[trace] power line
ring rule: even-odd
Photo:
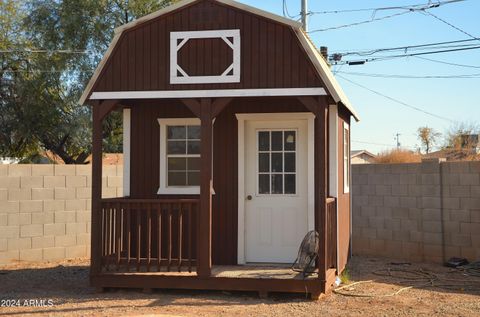
[[[336,73],[348,75],[368,77],[381,78],[386,78],[409,79],[454,79],[458,78],[461,79],[476,78],[480,78],[480,73],[471,74],[455,75],[421,75],[417,76],[413,75],[386,74],[355,72],[351,72],[337,71]]]
[[[64,73],[83,72],[90,72],[91,70],[48,70],[37,70],[31,69],[33,70],[7,70],[0,72],[3,73]]]
[[[352,55],[356,55],[365,56],[372,55],[376,53],[392,51],[399,51],[397,50],[407,51],[419,49],[431,49],[434,47],[439,48],[452,47],[456,47],[455,45],[449,46],[443,46],[443,45],[464,43],[469,42],[475,41],[475,39],[465,39],[461,40],[457,40],[438,42],[422,44],[413,45],[401,46],[386,48],[369,49],[357,50],[348,50],[344,52],[336,52],[331,55],[339,54],[343,56]],[[473,44],[463,44],[466,45],[475,45]]]
[[[450,1],[437,2],[433,3],[430,1],[426,4],[415,5],[409,6],[389,7],[383,8],[377,8],[369,11],[373,11],[372,17],[368,20],[361,21],[337,26],[320,29],[314,30],[307,33],[323,32],[324,31],[335,30],[348,27],[356,26],[373,22],[387,19],[395,17],[402,15],[419,11],[426,12],[427,9],[432,9],[440,7],[440,6],[453,3],[467,1],[465,0],[448,0]],[[377,18],[375,16],[378,11],[382,11],[385,10],[406,10],[401,12]],[[311,12],[314,14],[316,12]]]
[[[480,69],[480,66],[470,65],[454,63],[444,61],[433,59],[427,58],[425,57],[415,56],[416,58],[429,61],[432,62],[443,64],[460,67],[471,68]]]
[[[294,19],[300,16],[300,15],[293,16],[289,13],[287,5],[286,0],[283,0],[283,7],[282,5],[283,15],[284,17],[288,17],[292,19]]]
[[[0,50],[0,53],[46,53],[53,54],[51,53],[70,54],[87,54],[92,53],[91,51],[83,50],[54,50],[34,49],[8,49],[6,50]]]
[[[450,49],[435,51],[428,52],[410,53],[412,54],[395,55],[389,56],[379,57],[368,60],[369,61],[377,60],[394,58],[405,57],[423,55],[428,55],[433,54],[444,53],[460,51],[478,49],[480,48],[480,46],[472,46],[470,47],[462,48]]]
[[[313,15],[318,14],[331,14],[346,13],[359,12],[374,11],[378,11],[395,10],[408,9],[413,7],[417,7],[429,5],[432,4],[430,0],[429,3],[418,4],[414,4],[402,6],[381,7],[371,8],[349,9],[341,10],[319,11],[315,11],[309,12]],[[459,2],[464,1],[466,0],[458,0],[456,1],[452,1],[438,2],[437,5],[439,4],[441,5],[450,3],[455,2]]]
[[[353,23],[347,24],[331,27],[320,29],[313,30],[308,32],[308,33],[325,32],[323,31],[335,30],[349,27],[356,26],[373,22],[387,19],[402,15],[409,13],[411,13],[411,11],[404,11],[406,12],[402,12],[393,14],[378,18],[373,18],[369,20],[366,20]]]
[[[480,41],[480,38],[477,37],[454,25],[445,20],[430,12],[426,11],[424,11],[424,13],[438,20],[454,29],[476,40]]]
[[[355,85],[371,92],[375,94],[383,97],[387,99],[396,103],[414,110],[431,116],[440,119],[450,122],[454,122],[454,121],[450,119],[422,109],[418,107],[411,105],[399,100],[386,95],[375,90],[369,88],[363,85],[349,79],[341,75],[336,75],[339,77]]]
[[[350,141],[353,143],[368,144],[373,145],[386,146],[393,147],[396,145],[390,144],[379,143],[373,142],[361,141],[355,140]]]
[[[351,140],[352,143],[364,144],[371,145],[384,146],[391,147],[393,148],[397,146],[396,144],[390,144],[374,142],[369,141]],[[416,147],[414,146],[410,146],[402,145],[401,147],[405,148],[416,149]]]
[[[376,57],[360,60],[352,61],[336,62],[333,64],[339,65],[343,64],[356,65],[363,64],[367,62],[380,61],[388,60],[396,58],[402,58],[423,55],[427,55],[443,53],[462,51],[469,50],[480,49],[480,46],[473,46],[469,47],[452,49],[440,50],[437,51],[423,52],[406,54],[398,55],[382,56]]]

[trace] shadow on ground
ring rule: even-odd
[[[147,308],[165,310],[182,307],[220,307],[246,306],[255,311],[256,305],[274,305],[288,303],[298,303],[298,305],[310,305],[311,301],[301,294],[272,294],[266,299],[258,298],[257,293],[247,292],[199,291],[185,290],[156,290],[152,293],[144,293],[138,289],[110,289],[105,292],[99,293],[89,285],[89,272],[88,261],[79,265],[70,263],[48,267],[27,268],[26,264],[0,269],[0,299],[52,299],[56,307],[43,307],[39,309],[24,307],[7,310],[0,310],[0,315],[10,315],[62,313],[67,314],[73,312],[80,314],[96,310],[102,313],[100,305],[123,312],[131,312],[132,306],[136,309],[143,309]],[[390,259],[362,257],[353,257],[348,268],[351,282],[370,280],[375,282],[353,287],[350,295],[361,294],[382,295],[409,286],[439,294],[448,293],[480,295],[480,277],[465,276],[460,270],[451,269],[438,265],[421,263],[401,264]],[[327,301],[342,300],[343,296],[332,295]],[[434,281],[426,277],[435,277]]]

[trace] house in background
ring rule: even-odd
[[[376,155],[373,154],[366,150],[352,150],[351,153],[351,164],[370,164],[375,162]]]
[[[271,291],[310,293],[314,298],[330,289],[336,276],[345,268],[350,252],[351,215],[350,210],[350,119],[358,117],[321,55],[297,22],[231,0],[184,0],[118,28],[114,39],[82,96],[81,102],[93,106],[93,167],[91,284],[97,287],[170,288],[259,291],[262,295]],[[124,137],[124,198],[102,199],[102,120],[112,111],[123,111]],[[302,239],[309,230],[317,230],[320,238],[319,256],[315,263],[316,272],[305,279],[290,270]]]
[[[16,158],[8,157],[0,157],[0,164],[15,164],[19,162],[20,160]]]

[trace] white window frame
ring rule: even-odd
[[[256,182],[255,195],[258,197],[298,197],[298,190],[297,186],[298,182],[298,156],[297,158],[298,150],[298,128],[288,128],[284,129],[272,128],[263,128],[255,130],[256,144]],[[284,131],[295,131],[295,150],[291,150],[285,151],[284,149],[280,151],[273,151],[271,148],[272,144],[271,139],[271,132],[282,132],[282,142],[284,142],[283,135]],[[271,175],[273,174],[282,175],[282,184],[283,182],[282,194],[275,194],[271,193]],[[270,132],[270,151],[259,151],[259,132]],[[259,159],[260,153],[269,153],[270,155],[269,168],[270,166],[270,172],[266,173],[259,171]],[[259,174],[269,174],[270,189],[270,193],[266,194],[260,193]],[[287,153],[295,153],[295,172],[285,172],[285,163],[284,154]],[[272,172],[272,153],[282,153],[282,172]],[[295,193],[285,193],[285,175],[295,175]]]
[[[200,194],[200,186],[167,186],[167,179],[168,175],[167,166],[167,126],[179,126],[196,125],[200,126],[201,122],[199,118],[166,118],[168,119],[159,118],[158,121],[160,128],[160,185],[157,194],[189,194],[196,195]]]
[[[220,30],[198,31],[174,32],[170,32],[170,84],[193,84],[216,83],[236,83],[240,82],[240,29],[232,29],[230,30]],[[207,39],[210,38],[220,38],[233,50],[233,59],[232,64],[227,67],[221,75],[209,76],[191,76],[178,65],[178,53],[183,46],[191,39]],[[182,76],[178,76],[179,72]]]
[[[350,168],[351,170],[350,163],[350,127],[348,123],[347,122],[343,122],[343,131],[342,129],[343,135],[343,175],[344,193],[349,193],[350,187]],[[348,139],[345,137],[347,130],[348,132]],[[348,152],[345,151],[345,148],[347,148]]]

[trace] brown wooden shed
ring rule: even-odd
[[[331,72],[327,63],[297,22],[229,0],[185,0],[118,28],[113,41],[82,96],[81,102],[93,105],[93,166],[91,283],[98,287],[173,288],[259,291],[307,292],[316,297],[330,289],[335,277],[344,269],[350,253],[351,220],[350,205],[350,117],[358,117]],[[123,111],[124,127],[124,198],[102,199],[102,120],[113,110]],[[305,279],[290,270],[302,238],[313,228],[320,234],[320,255],[316,263],[316,272]]]

